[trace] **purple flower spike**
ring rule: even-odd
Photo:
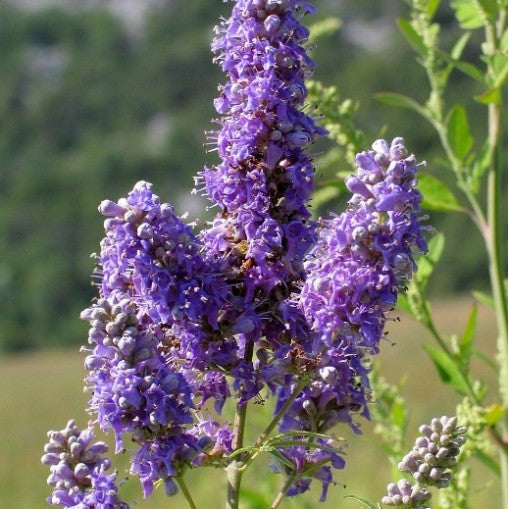
[[[366,353],[377,353],[386,318],[386,312],[394,307],[399,289],[404,288],[416,267],[413,253],[415,249],[425,253],[427,247],[423,238],[419,210],[421,195],[415,187],[417,166],[414,156],[408,156],[402,138],[395,138],[389,148],[386,140],[379,140],[373,144],[374,150],[358,154],[356,160],[358,168],[357,175],[349,179],[348,186],[354,193],[345,212],[335,218],[322,222],[319,241],[305,262],[308,273],[300,298],[301,306],[313,330],[320,334],[324,343],[330,346],[342,341],[364,349]]]

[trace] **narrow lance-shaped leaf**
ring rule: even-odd
[[[473,291],[472,294],[478,302],[479,302],[492,309],[495,309],[495,305],[494,300],[492,296],[480,291]]]
[[[443,383],[452,386],[459,394],[467,395],[469,391],[468,384],[464,374],[460,370],[455,360],[444,351],[436,348],[430,345],[426,345],[425,349],[431,358],[438,372]]]
[[[478,305],[474,304],[469,317],[465,330],[458,343],[459,352],[459,356],[461,361],[465,367],[467,367],[472,351],[472,346],[474,339],[476,330],[477,320],[477,306]]]
[[[381,506],[377,503],[372,502],[371,500],[353,495],[348,495],[343,498],[348,498],[356,501],[360,503],[362,507],[364,507],[368,509],[381,509]]]
[[[409,109],[418,113],[428,120],[429,116],[427,109],[416,101],[408,97],[397,93],[381,92],[374,95],[377,100],[383,103],[391,106],[395,106],[404,108]]]
[[[456,60],[460,58],[465,47],[470,38],[471,34],[470,32],[466,32],[460,37],[454,45],[450,53],[451,56],[453,60]]]
[[[432,19],[440,4],[440,0],[427,0],[427,4],[426,9],[428,16]]]
[[[413,48],[413,49],[424,56],[427,52],[427,48],[423,39],[415,30],[412,26],[408,20],[401,18],[397,19],[397,24],[399,29],[402,34]]]

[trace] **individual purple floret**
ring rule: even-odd
[[[104,442],[93,442],[94,434],[92,426],[82,431],[76,424],[74,420],[70,420],[62,431],[48,431],[49,441],[44,448],[45,453],[41,461],[50,466],[51,473],[48,479],[48,484],[54,488],[52,496],[47,499],[48,504],[77,509],[128,509],[128,505],[120,499],[115,482],[116,474],[106,474],[111,464],[109,458],[102,456],[109,449]]]

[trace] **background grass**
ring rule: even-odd
[[[0,455],[0,509],[36,509],[47,507],[44,501],[50,490],[45,483],[48,473],[47,467],[39,462],[48,429],[62,429],[69,418],[75,418],[82,427],[89,417],[85,414],[87,395],[82,391],[84,371],[82,367],[82,355],[73,350],[27,354],[0,359],[0,384],[3,389],[0,423],[3,435],[3,444]],[[414,439],[418,424],[436,415],[453,414],[457,398],[441,386],[432,365],[421,348],[422,344],[431,341],[423,329],[407,316],[401,316],[401,321],[390,325],[390,333],[379,357],[382,374],[392,382],[407,378],[404,390],[411,410],[410,439]],[[318,485],[312,492],[284,503],[283,507],[290,509],[324,508],[356,508],[357,504],[342,497],[352,494],[379,499],[384,493],[384,487],[390,480],[390,467],[376,446],[376,439],[369,424],[365,423],[363,436],[354,436],[346,429],[337,429],[336,433],[349,439],[345,470],[335,478],[346,486],[331,488],[327,502],[320,505]],[[222,509],[225,492],[223,472],[207,469],[189,472],[188,483],[199,508]],[[475,463],[471,508],[497,507],[500,498],[499,483],[480,465]],[[460,332],[471,305],[471,299],[462,298],[434,304],[437,321],[446,333]],[[168,500],[160,490],[150,500],[143,500],[136,479],[130,479],[122,488],[125,498],[138,509],[186,508],[185,501],[179,496]],[[254,492],[274,494],[281,481],[280,477],[270,473],[268,463],[262,462],[246,474],[245,481],[246,489]],[[493,314],[482,306],[479,311],[478,347],[492,356],[495,342],[495,331]],[[254,435],[261,425],[262,417],[271,411],[268,404],[263,408],[256,406],[250,409],[249,434]],[[122,478],[128,462],[127,454],[114,459]],[[494,377],[479,363],[476,368],[488,384],[495,384]]]

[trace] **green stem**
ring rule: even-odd
[[[243,474],[242,465],[242,461],[234,459],[226,468],[227,486],[227,490],[226,509],[238,509],[239,503],[241,482]],[[247,412],[247,402],[242,406],[238,406],[235,416],[233,426],[234,437],[232,445],[233,452],[234,451],[243,447]],[[244,360],[249,363],[252,361],[254,346],[251,340],[245,347]]]
[[[500,393],[504,407],[508,408],[508,301],[504,281],[503,255],[501,229],[501,149],[500,145],[501,135],[501,103],[491,103],[488,107],[488,133],[489,149],[492,155],[491,164],[488,175],[487,195],[488,201],[488,219],[489,233],[487,242],[490,260],[489,273],[495,305],[498,331],[498,352],[500,365],[499,384]],[[501,424],[502,432],[502,440],[498,445],[501,473],[503,509],[508,509],[508,415],[506,414]],[[486,40],[491,51],[495,51],[498,47],[498,37],[495,24],[486,26]],[[507,11],[503,7],[498,24],[503,26]],[[489,65],[488,72],[491,77],[495,75],[494,71]]]
[[[272,503],[270,507],[272,509],[277,509],[284,498],[287,491],[296,478],[296,476],[289,476],[283,486],[280,490]]]
[[[177,476],[175,479],[183,495],[187,502],[190,509],[196,509],[196,506],[186,485],[182,476]]]
[[[487,191],[488,195],[488,222],[489,226],[488,245],[490,261],[489,271],[496,313],[496,318],[498,329],[498,343],[497,347],[500,361],[499,388],[503,404],[508,408],[508,305],[504,281],[503,254],[501,232],[501,213],[500,208],[501,198],[500,193],[501,185],[500,136],[500,106],[496,104],[489,104],[489,144],[493,155],[491,167],[489,171]],[[501,424],[503,440],[498,445],[500,459],[502,490],[503,508],[508,509],[508,415]]]

